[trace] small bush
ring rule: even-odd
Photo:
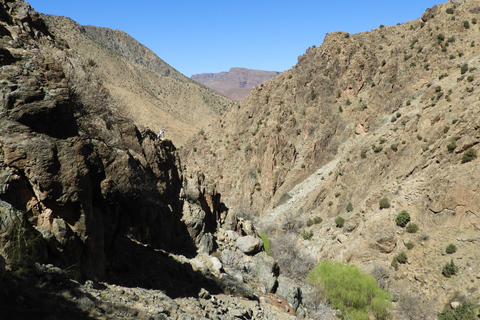
[[[387,311],[391,304],[391,297],[387,292],[379,288],[375,279],[371,275],[367,275],[361,272],[355,265],[345,264],[323,260],[308,274],[307,280],[311,285],[320,287],[324,291],[332,306],[342,311],[348,319],[369,319],[369,312],[377,319],[386,319],[390,316]]]
[[[303,230],[302,233],[302,237],[306,240],[307,240],[311,239],[313,235],[313,231],[312,230],[306,231],[308,230]]]
[[[364,159],[366,158],[366,151],[362,150],[360,154],[361,158]]]
[[[398,145],[396,144],[392,144],[391,147],[392,150],[396,152],[398,149]]]
[[[332,206],[333,204],[332,200],[331,202],[330,200],[328,203],[328,206]]]
[[[460,162],[464,163],[469,162],[477,158],[476,150],[472,148],[470,148],[466,151],[465,151],[462,157],[462,161]]]
[[[322,218],[317,216],[318,217],[314,217],[313,221],[315,224],[319,224],[324,221],[323,220]]]
[[[468,65],[469,64],[466,63],[462,64],[461,68],[460,72],[461,70],[461,74],[465,74],[468,70]]]
[[[442,275],[443,275],[448,278],[452,277],[451,276],[456,274],[458,270],[458,267],[456,267],[452,259],[450,263],[447,262],[443,267],[442,270]]]
[[[413,222],[409,222],[411,223],[408,223],[406,227],[406,231],[409,233],[415,233],[417,232],[419,228],[417,224]]]
[[[401,252],[395,256],[397,261],[401,264],[405,264],[408,260],[406,253],[403,251]]]
[[[457,251],[457,247],[453,244],[449,244],[446,248],[445,250],[447,254],[452,254],[456,252]]]
[[[406,210],[402,210],[397,216],[395,220],[397,225],[401,227],[405,227],[410,220],[410,215]]]
[[[380,199],[379,204],[379,208],[381,209],[385,209],[390,208],[390,202],[388,198],[384,197],[385,198]]]
[[[353,211],[353,206],[351,202],[349,202],[346,207],[346,211],[349,212]]]
[[[450,306],[446,306],[442,312],[438,313],[438,320],[474,320],[478,319],[478,312],[477,310],[479,306],[473,304],[468,301],[465,301],[460,305],[454,309],[450,308]]]
[[[374,152],[374,153],[378,153],[382,151],[383,149],[383,147],[381,146],[375,146],[375,144],[372,148]]]
[[[344,226],[345,220],[343,217],[339,216],[335,218],[336,227],[341,228]]]
[[[447,14],[453,14],[454,12],[453,8],[447,8],[446,11]]]
[[[334,194],[335,198],[339,198],[337,197],[341,196],[341,193],[339,192],[337,192]]]
[[[470,27],[469,21],[465,21],[464,20],[463,25],[465,29],[469,29]]]
[[[267,254],[270,255],[270,241],[267,235],[268,234],[261,233],[259,234],[262,240],[264,245],[264,249]]]
[[[313,225],[314,223],[315,222],[311,219],[308,219],[306,223],[307,227],[309,227]]]
[[[446,146],[448,151],[449,152],[453,152],[456,147],[456,142],[457,141],[453,140]]]
[[[408,250],[410,250],[414,247],[414,243],[411,241],[408,242],[404,245],[406,246]]]

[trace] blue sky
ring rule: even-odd
[[[274,0],[148,0],[135,2],[123,0],[33,0],[28,1],[35,10],[42,13],[60,15],[69,17],[81,24],[123,30],[156,53],[159,57],[186,76],[199,73],[227,71],[232,67],[277,71],[283,71],[289,69],[296,64],[298,56],[303,54],[307,48],[313,45],[320,46],[326,33],[342,30],[352,34],[377,28],[382,24],[388,26],[419,18],[427,8],[441,2],[433,0],[367,0],[363,1],[347,0],[328,1],[300,0],[294,1]]]

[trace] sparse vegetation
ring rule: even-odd
[[[335,218],[335,223],[337,228],[342,228],[344,226],[345,220],[343,217],[339,216]]]
[[[261,233],[259,234],[263,242],[265,252],[269,255],[270,255],[270,241],[267,234],[263,233]]]
[[[456,252],[457,251],[457,247],[453,244],[450,244],[446,247],[445,252],[448,254],[452,254]]]
[[[446,11],[447,14],[453,14],[454,13],[454,9],[452,8],[447,8]]]
[[[471,161],[477,158],[476,150],[472,148],[470,148],[464,152],[462,158],[462,163],[466,163]]]
[[[366,151],[362,150],[360,154],[361,158],[364,159],[366,158]]]
[[[478,312],[479,304],[475,305],[468,301],[464,301],[457,307],[453,309],[449,306],[446,306],[442,312],[438,313],[438,320],[478,320]]]
[[[454,151],[456,147],[456,142],[457,141],[453,140],[446,146],[448,151],[449,153],[450,151],[450,153]]]
[[[409,233],[415,233],[417,232],[419,228],[417,224],[414,222],[409,222],[406,227],[406,231]]]
[[[346,211],[349,212],[353,211],[353,206],[351,202],[349,202],[346,207]]]
[[[414,245],[415,244],[411,241],[407,242],[405,245],[407,248],[409,250],[413,249]]]
[[[378,287],[376,280],[371,276],[362,273],[355,265],[345,264],[323,260],[308,274],[307,280],[310,284],[321,288],[334,308],[338,308],[350,319],[369,319],[369,313],[371,313],[379,320],[389,318],[388,309],[391,303],[391,298],[389,294]]]
[[[311,230],[303,230],[302,232],[302,236],[305,240],[309,240],[311,239],[313,235],[313,231]]]
[[[448,278],[449,278],[457,273],[458,269],[458,268],[454,263],[452,258],[450,263],[447,262],[443,267],[442,270],[442,275],[443,275]]]
[[[385,209],[390,208],[390,202],[388,198],[384,197],[385,198],[380,199],[379,204],[379,208],[381,209]]]
[[[460,70],[462,75],[466,73],[468,70],[468,65],[469,64],[465,63],[461,65],[461,69]]]
[[[397,225],[401,227],[405,227],[410,220],[410,215],[406,210],[402,210],[397,216],[395,220]]]

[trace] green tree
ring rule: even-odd
[[[321,288],[325,293],[333,307],[339,309],[346,315],[348,319],[363,319],[368,320],[370,311],[377,319],[387,319],[389,315],[388,310],[391,304],[391,298],[389,294],[378,287],[376,280],[371,276],[363,273],[354,265],[323,260],[308,274],[307,281],[312,285]]]

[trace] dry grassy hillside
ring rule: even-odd
[[[477,290],[480,273],[478,242],[480,224],[479,161],[476,156],[480,139],[479,96],[480,73],[479,26],[480,1],[443,3],[427,10],[420,19],[352,35],[342,32],[329,33],[320,47],[309,48],[294,67],[256,89],[235,108],[192,140],[184,153],[190,168],[202,168],[217,186],[228,206],[238,213],[255,215],[261,229],[272,236],[289,232],[295,234],[300,248],[316,259],[327,258],[356,263],[368,272],[375,271],[386,288],[401,298],[396,304],[400,317],[407,317],[407,309],[433,316],[449,301],[467,299],[478,301],[480,294]],[[405,228],[396,225],[395,219],[400,210],[406,210],[419,228],[415,233],[408,233]],[[442,268],[451,258],[459,268],[458,274],[450,278],[442,276]],[[408,263],[393,269],[390,262],[402,251],[407,253]],[[449,256],[443,251],[450,242],[459,249]],[[389,199],[390,207],[381,209],[378,201],[384,197]],[[310,225],[306,221],[321,216],[323,223]],[[337,227],[334,219],[339,216],[345,219],[343,227]],[[303,231],[312,231],[313,236],[306,241],[301,235]],[[406,296],[419,297],[409,308]],[[405,245],[410,242],[414,245],[410,250]]]
[[[197,132],[204,126],[217,118],[234,103],[232,101],[215,93],[206,87],[198,84],[184,76],[164,62],[148,49],[143,46],[122,31],[87,26],[83,27],[69,18],[49,15],[43,16],[49,27],[57,36],[65,39],[69,47],[84,58],[90,68],[89,73],[95,73],[114,98],[121,113],[139,124],[157,132],[163,127],[166,131],[166,137],[174,142],[178,146],[184,144],[188,137]]]

